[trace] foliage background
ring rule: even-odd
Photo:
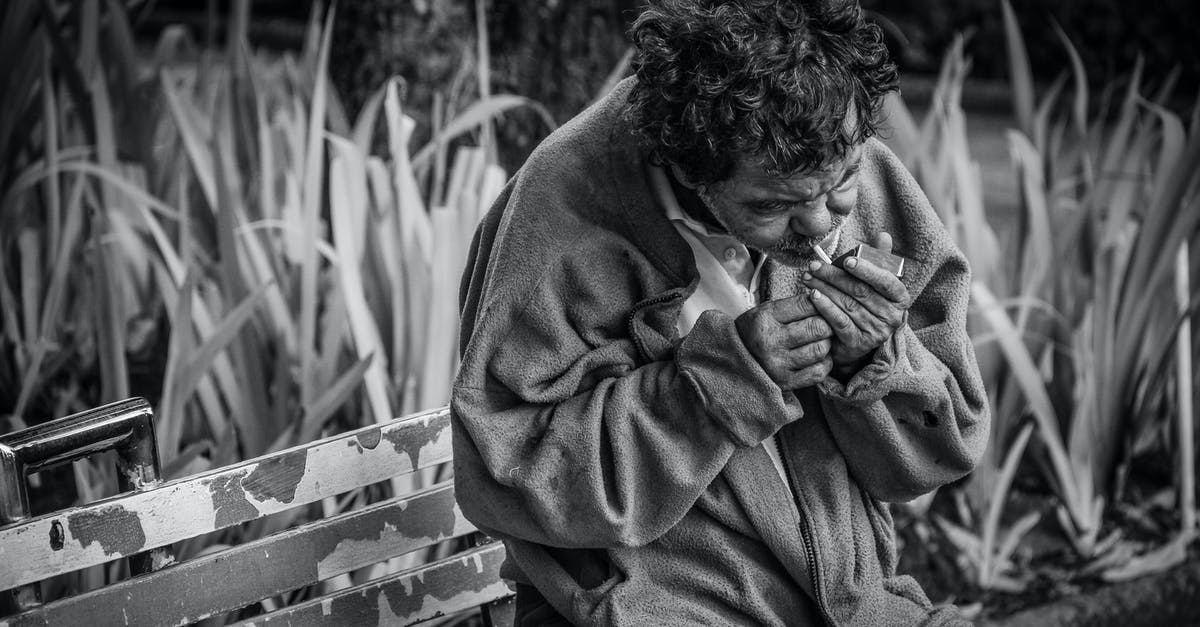
[[[0,433],[131,394],[150,398],[160,418],[160,451],[173,478],[443,402],[453,363],[458,266],[479,214],[541,136],[588,104],[624,68],[625,26],[639,3],[633,0],[377,0],[341,3],[331,24],[318,4],[272,0],[196,3],[83,0],[77,3],[7,3],[0,14],[0,51],[19,61],[0,71],[0,144],[6,159],[0,166]],[[908,569],[955,585],[937,587],[936,599],[995,605],[1002,595],[1159,571],[1187,559],[1195,522],[1189,400],[1194,395],[1193,342],[1182,337],[1196,313],[1186,269],[1197,275],[1194,253],[1200,144],[1197,138],[1195,8],[1170,0],[1143,14],[1109,0],[1064,3],[912,0],[865,3],[891,35],[908,82],[926,86],[889,102],[892,142],[972,259],[976,277],[973,329],[996,415],[989,456],[970,480],[898,510]],[[115,484],[106,460],[92,460],[43,478],[44,509],[105,495]],[[970,127],[984,115],[963,105],[978,78],[1000,85],[986,108],[1003,110],[1002,154],[981,165]],[[385,498],[403,486],[381,487],[296,514],[297,519]],[[276,520],[185,546],[184,557],[210,543],[235,544],[290,523]],[[1005,214],[984,202],[984,173],[1010,179]],[[59,584],[62,590],[82,590],[120,575],[110,568]],[[1063,38],[1046,14],[1061,17]]]
[[[1200,46],[1194,34],[1200,26],[1200,10],[1191,0],[1160,0],[1149,4],[1119,0],[1013,0],[1012,7],[1021,24],[1030,58],[1040,61],[1031,68],[1038,78],[1049,81],[1069,61],[1052,24],[1057,23],[1076,46],[1093,87],[1099,87],[1123,77],[1139,55],[1145,58],[1151,82],[1160,80],[1177,64],[1184,72],[1181,90],[1191,94],[1200,84]],[[973,77],[984,79],[1006,79],[1011,72],[1005,53],[1005,32],[998,3],[991,0],[864,0],[863,5],[894,21],[909,44],[909,52],[899,55],[911,71],[933,71],[958,32],[974,32],[966,51],[973,59]]]

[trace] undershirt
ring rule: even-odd
[[[701,314],[709,310],[718,310],[734,318],[758,304],[758,286],[765,256],[760,255],[756,263],[745,245],[726,233],[716,232],[683,212],[664,170],[657,166],[649,166],[649,173],[654,194],[675,228],[692,249],[700,280],[695,291],[684,303],[677,321],[677,330],[681,338],[688,334]],[[792,489],[780,456],[775,433],[761,443],[786,486]]]

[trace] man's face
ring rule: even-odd
[[[844,159],[820,171],[801,174],[780,175],[768,173],[757,159],[749,158],[739,159],[731,177],[721,183],[696,188],[696,192],[712,214],[729,233],[748,247],[759,251],[778,262],[791,266],[803,266],[816,257],[812,246],[827,241],[855,206],[858,192],[858,172],[863,153],[863,145],[857,145]]]

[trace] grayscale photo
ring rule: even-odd
[[[1197,427],[1200,285],[1200,5],[1188,0],[346,0],[9,0],[0,5],[0,626],[399,626],[1162,627],[1200,625]]]

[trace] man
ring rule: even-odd
[[[896,575],[894,532],[886,502],[907,501],[967,474],[983,452],[990,416],[965,324],[969,269],[910,176],[874,135],[882,97],[897,84],[878,32],[854,2],[654,0],[632,28],[638,52],[636,75],[547,139],[512,180],[477,232],[463,285],[462,364],[452,397],[457,495],[464,514],[481,529],[506,541],[505,575],[517,581],[518,624],[718,625],[731,624],[942,624],[959,620],[952,608],[935,609],[912,578]],[[821,261],[863,242],[906,257],[902,279],[863,259],[837,267]]]

